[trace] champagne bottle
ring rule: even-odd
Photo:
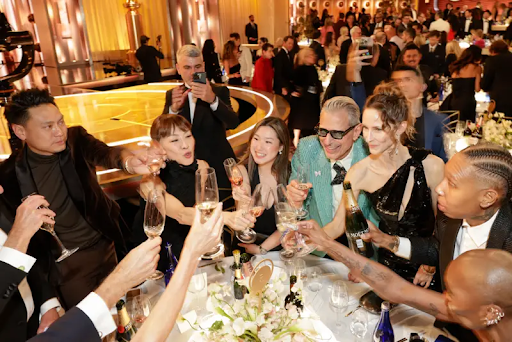
[[[477,119],[476,127],[472,134],[472,137],[474,137],[478,139],[482,139],[483,137],[483,116],[479,116],[478,121]]]
[[[350,248],[355,252],[369,258],[373,257],[374,251],[371,242],[364,241],[361,237],[364,234],[369,232],[369,228],[366,220],[353,194],[350,182],[344,182],[344,190],[346,213],[346,233]]]
[[[298,310],[302,310],[303,309],[303,305],[297,294],[292,290],[294,286],[297,282],[297,276],[291,274],[290,279],[290,292],[285,298],[285,308],[286,308],[288,304],[292,304],[296,306]]]
[[[472,131],[470,127],[471,123],[471,120],[466,120],[466,128],[463,133],[463,136],[470,136],[472,135]]]
[[[242,270],[242,265],[240,261],[240,252],[239,250],[235,250],[233,251],[234,261],[233,267],[234,273],[233,285],[234,291],[234,297],[239,300],[243,299],[246,293],[248,293],[247,287],[241,283],[242,279],[243,279]]]
[[[394,342],[394,334],[392,326],[389,318],[390,302],[384,301],[381,305],[381,316],[379,321],[375,329],[373,336],[373,342]]]
[[[131,321],[126,308],[124,300],[120,299],[117,303],[116,306],[118,314],[119,323],[116,335],[116,341],[121,342],[131,341],[134,337],[135,333],[138,331]]]
[[[168,267],[165,272],[165,278],[164,278],[166,286],[167,286],[177,266],[178,261],[172,251],[172,245],[168,243],[167,242],[165,247],[167,252],[168,260],[169,258],[169,263]]]

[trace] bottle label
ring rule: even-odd
[[[364,244],[362,239],[357,239],[356,242],[357,247],[361,249],[364,248]]]

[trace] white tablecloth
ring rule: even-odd
[[[334,334],[338,342],[355,341],[355,337],[351,333],[349,329],[352,316],[346,317],[344,316],[358,306],[358,298],[371,288],[365,283],[355,284],[348,281],[348,268],[341,263],[328,259],[310,255],[304,258],[307,267],[318,267],[324,272],[320,279],[323,285],[322,289],[316,293],[308,290],[306,279],[304,286],[303,293],[306,306],[317,314],[325,325],[334,333],[336,332],[336,314],[329,304],[330,286],[335,280],[342,280],[346,281],[350,299],[349,305],[342,317],[346,331],[342,334]],[[432,326],[436,318],[406,305],[400,305],[391,311],[391,321],[393,326],[396,342],[404,337],[408,339],[411,332],[419,332],[428,342],[433,342],[443,332]],[[206,266],[213,261],[202,261],[200,270],[207,273],[208,283],[217,282],[230,282],[231,272],[228,267],[233,263],[233,257],[227,257],[221,261],[223,266],[227,271],[223,274],[215,270],[214,265]],[[142,291],[152,298],[154,304],[163,290],[163,280],[158,283],[148,282],[142,285]],[[182,312],[183,315],[198,304],[205,308],[206,298],[200,298],[188,292]],[[180,333],[176,325],[166,341],[171,342],[188,342],[194,331]],[[371,341],[371,336],[380,316],[368,314],[368,331],[363,341]],[[265,258],[271,259],[277,267],[285,272],[286,266],[279,258],[279,252],[270,252]],[[264,256],[258,256],[256,262],[262,260]]]

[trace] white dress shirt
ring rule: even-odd
[[[93,292],[92,291],[89,295],[76,305],[76,307],[83,311],[89,318],[92,322],[99,334],[100,338],[104,337],[116,330],[116,326],[109,308],[100,296]]]
[[[192,92],[188,92],[188,97],[190,113],[191,124],[193,124],[193,122],[195,110],[197,99],[193,96]],[[216,111],[218,109],[219,101],[218,97],[216,97],[214,102],[210,104],[210,109],[211,107],[212,111]],[[178,112],[173,112],[172,110],[172,106],[169,106],[169,114],[178,114]],[[190,89],[191,87],[186,84],[184,84],[186,88]]]
[[[331,160],[331,181],[335,179],[336,173],[333,167],[335,163],[339,165],[344,167],[347,172],[348,172],[351,166],[352,162],[353,150],[353,146],[350,151],[346,157],[341,160],[335,161]],[[342,199],[343,193],[343,183],[338,185],[333,185],[332,188],[333,198],[332,202],[333,218],[335,215],[337,210]]]
[[[403,50],[405,46],[404,40],[399,37],[395,35],[389,40],[394,43],[398,46],[400,50]]]
[[[440,31],[444,31],[448,33],[450,29],[450,24],[446,21],[440,18],[430,24],[430,26],[429,31],[433,31],[436,30],[442,32]]]
[[[243,80],[247,79],[249,83],[251,79],[253,74],[253,68],[252,55],[250,49],[246,47],[240,45],[240,49],[241,53],[239,58],[240,68],[240,74]]]
[[[27,275],[37,259],[11,248],[3,246],[7,238],[7,236],[4,231],[0,228],[0,261],[4,262],[27,273]],[[18,290],[21,296],[27,311],[27,321],[29,320],[34,312],[35,307],[30,287],[25,277],[18,286]],[[40,315],[42,316],[48,311],[54,308],[60,308],[61,306],[57,298],[51,298],[41,305],[40,310]]]
[[[483,19],[483,32],[484,34],[488,34],[489,32],[489,20],[487,19]]]
[[[465,23],[465,31],[463,32],[470,32],[470,27],[472,20],[471,18],[466,18]]]

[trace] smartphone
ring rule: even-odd
[[[206,84],[206,72],[197,72],[193,74],[193,82],[199,83]]]
[[[360,56],[372,56],[373,52],[373,39],[370,37],[362,37],[358,39],[357,38],[358,48],[360,50],[367,50],[369,51],[365,53]]]

